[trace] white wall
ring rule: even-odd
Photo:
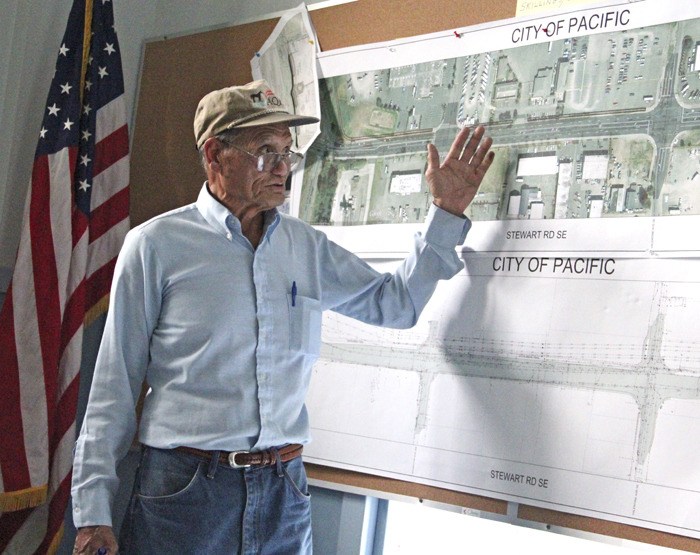
[[[300,5],[304,0],[196,0],[157,0],[159,20],[153,28],[154,33],[150,37],[188,34],[212,27],[227,26],[244,23],[267,17],[277,16],[283,11]],[[323,0],[306,0],[306,5],[318,4]]]
[[[18,244],[24,207],[31,171],[32,162],[51,78],[70,9],[73,0],[1,0],[0,15],[0,300],[9,280]],[[207,29],[247,22],[297,6],[300,0],[130,0],[112,0],[114,4],[115,23],[121,48],[127,111],[133,124],[133,112],[137,91],[142,49],[145,40],[167,36],[187,34]],[[307,0],[307,6],[322,0]]]

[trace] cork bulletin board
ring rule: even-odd
[[[146,45],[141,74],[131,159],[131,223],[137,225],[158,214],[194,201],[204,180],[193,139],[192,120],[199,99],[211,90],[251,81],[250,60],[272,32],[278,20],[271,19],[187,36],[151,41]],[[360,0],[353,2],[310,12],[322,51],[384,41],[484,23],[515,16],[516,0],[506,0],[499,2],[474,1],[384,0]]]
[[[250,60],[272,32],[277,22],[272,19],[184,36],[152,40],[145,46],[133,139],[131,161],[131,225],[137,225],[158,214],[195,201],[204,179],[193,140],[192,119],[198,100],[209,91],[251,80]],[[359,0],[309,12],[323,51],[465,27],[513,17],[516,12],[516,0],[489,1],[485,0]],[[505,501],[322,466],[309,464],[308,471],[311,478],[352,487],[434,501],[502,515],[507,513],[508,505]],[[603,520],[573,515],[519,504],[517,517],[521,519],[654,544],[700,553],[700,540]]]

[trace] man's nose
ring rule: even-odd
[[[271,171],[276,175],[285,176],[290,172],[290,167],[288,162],[283,158],[279,158],[277,164],[273,167]]]

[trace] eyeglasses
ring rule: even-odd
[[[254,158],[257,163],[256,167],[259,172],[270,171],[278,167],[279,163],[284,163],[290,172],[296,168],[303,158],[303,154],[291,151],[281,153],[273,152],[268,152],[257,155],[249,152],[229,142],[223,141],[228,145]]]

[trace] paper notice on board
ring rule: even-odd
[[[254,79],[265,79],[289,110],[297,114],[321,117],[316,64],[317,39],[305,4],[300,4],[297,8],[290,10],[283,15],[270,36],[251,60],[251,68]],[[304,153],[320,133],[320,124],[310,124],[291,129],[295,139],[295,150]]]
[[[518,0],[516,7],[516,17],[519,16],[529,15],[558,10],[562,10],[571,9],[583,6],[588,6],[601,3],[597,0]]]

